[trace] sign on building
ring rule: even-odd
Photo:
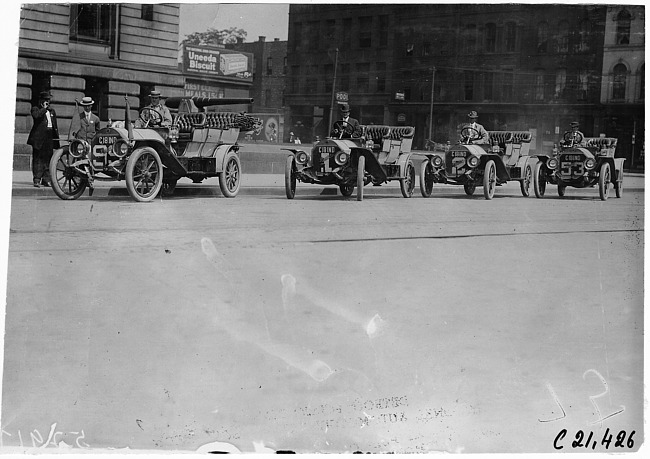
[[[185,73],[190,74],[217,77],[229,77],[247,81],[252,81],[252,71],[253,55],[249,53],[245,53],[237,51],[220,48],[204,46],[185,45],[183,51],[183,69]]]

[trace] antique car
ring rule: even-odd
[[[615,158],[615,153],[617,142],[617,138],[604,137],[577,139],[573,138],[569,132],[560,144],[559,151],[555,151],[549,155],[538,155],[539,161],[535,168],[533,178],[533,186],[536,197],[541,198],[545,195],[547,183],[557,185],[557,192],[560,197],[565,196],[567,186],[582,188],[598,185],[600,200],[607,200],[609,196],[609,184],[613,182],[617,198],[622,197],[623,189],[623,172],[624,158]]]
[[[420,188],[422,196],[430,197],[435,183],[462,185],[467,195],[473,195],[477,186],[482,184],[484,197],[489,200],[493,198],[496,187],[512,180],[519,181],[522,195],[529,197],[535,159],[529,155],[530,142],[532,138],[530,131],[488,131],[491,144],[475,144],[473,139],[479,138],[478,132],[469,126],[461,128],[461,139],[458,144],[451,146],[436,145],[441,146],[433,151],[417,153],[426,156],[426,160],[422,161],[420,169]]]
[[[90,141],[75,138],[66,146],[54,152],[50,165],[53,191],[63,200],[79,199],[87,187],[91,196],[95,181],[126,181],[127,190],[132,198],[140,202],[152,201],[158,194],[171,195],[179,178],[187,177],[197,184],[209,177],[218,177],[221,191],[225,197],[235,197],[239,190],[242,173],[237,141],[240,130],[247,131],[258,127],[260,121],[248,115],[228,112],[216,112],[198,111],[208,106],[252,103],[252,99],[222,99],[195,97],[171,97],[166,100],[166,106],[175,111],[172,126],[163,126],[160,113],[146,107],[141,110],[135,123],[131,123],[129,103],[126,99],[125,122],[118,121],[99,131]]]
[[[310,154],[301,149],[286,149],[293,153],[287,156],[285,171],[285,187],[287,199],[295,198],[297,182],[325,185],[337,185],[343,196],[351,196],[356,186],[356,197],[358,201],[363,200],[363,187],[371,183],[376,186],[395,180],[399,180],[402,195],[406,198],[411,197],[415,186],[416,175],[411,155],[411,146],[415,129],[409,126],[361,125],[356,131],[344,121],[336,121],[331,135],[313,146]]]

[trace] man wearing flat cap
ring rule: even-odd
[[[53,154],[53,150],[60,148],[57,120],[55,110],[50,106],[51,98],[49,91],[42,91],[39,96],[39,101],[37,106],[32,107],[31,111],[31,115],[33,119],[33,125],[28,137],[27,144],[32,146],[32,163],[33,183],[34,187],[47,186],[51,186],[49,168],[49,164]]]
[[[98,116],[92,113],[92,107],[94,103],[92,98],[87,96],[82,98],[81,102],[79,103],[83,108],[83,112],[79,113],[79,127],[73,134],[75,138],[85,140],[89,142],[101,128],[100,125],[100,120]]]
[[[469,123],[465,126],[472,128],[469,140],[471,140],[472,144],[490,144],[489,135],[482,125],[477,122],[478,116],[477,111],[471,111],[468,115]]]
[[[167,127],[171,126],[172,122],[172,118],[171,114],[169,110],[161,101],[161,93],[156,90],[152,90],[150,94],[150,104],[144,108],[146,109],[143,114],[143,118],[146,120],[151,118],[150,123],[156,123],[159,119],[153,115],[153,116],[148,113],[149,110],[157,112],[160,116],[160,122],[159,126]]]

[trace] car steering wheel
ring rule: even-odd
[[[464,126],[466,127],[462,128],[461,133],[462,141],[466,143],[467,144],[471,144],[472,139],[473,140],[480,140],[482,137],[477,129],[474,128],[469,126]],[[475,139],[473,138],[476,137]]]
[[[351,137],[354,137],[355,130],[353,126],[348,122],[343,120],[339,120],[334,123],[333,128],[334,131],[340,131],[339,138],[340,139],[342,138],[344,133],[348,133]]]
[[[573,146],[577,144],[579,144],[583,141],[584,137],[578,132],[566,131],[563,137],[565,144],[567,144],[572,147]]]
[[[144,125],[144,128],[148,127],[149,123],[153,126],[160,126],[163,120],[161,114],[155,110],[148,107],[146,107],[141,110],[140,115],[140,119]]]

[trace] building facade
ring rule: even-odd
[[[571,121],[579,121],[583,132],[588,136],[611,135],[611,116],[601,97],[606,51],[606,22],[610,8],[604,5],[446,4],[378,5],[337,5],[336,10],[327,5],[291,5],[289,20],[288,73],[286,96],[288,113],[308,126],[314,135],[324,135],[332,99],[332,84],[336,67],[335,91],[348,91],[353,116],[365,124],[408,124],[416,127],[415,148],[424,148],[427,137],[439,142],[456,139],[459,124],[464,123],[470,110],[479,111],[481,123],[489,130],[529,130],[533,132],[532,152],[552,148]],[[631,33],[636,37],[630,47],[643,47],[644,39],[638,25]],[[624,105],[643,103],[643,97],[610,108],[619,114]],[[621,137],[619,144],[624,153],[626,139]],[[641,76],[639,61],[632,71]]]

